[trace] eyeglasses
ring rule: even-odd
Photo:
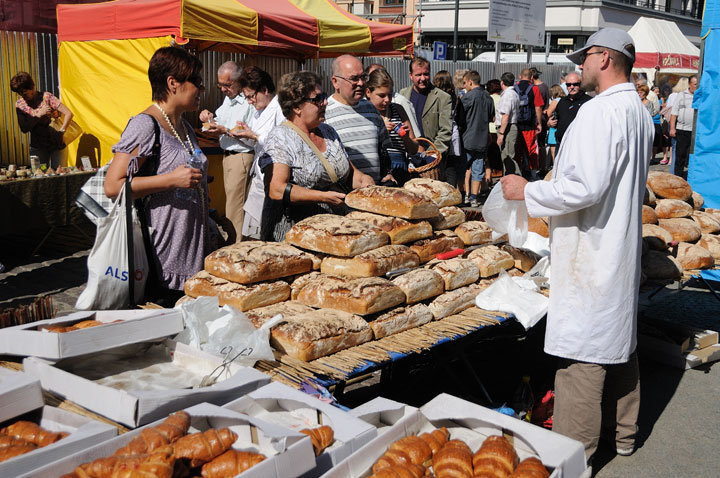
[[[581,82],[577,82],[569,83],[571,82],[566,82],[566,86],[569,87],[579,87],[581,86]]]
[[[334,75],[335,77],[343,79],[351,83],[352,84],[357,84],[361,82],[366,83],[368,80],[368,75],[366,74],[360,74],[362,75],[358,75],[352,76],[347,78],[339,75]]]
[[[593,55],[600,54],[604,53],[604,51],[595,51],[597,52],[593,52],[587,53],[589,52],[583,52],[580,57],[580,63],[581,65],[584,64],[585,60],[586,60],[587,56]]]
[[[322,104],[328,99],[328,95],[326,93],[322,92],[313,97],[312,98],[308,97],[303,98],[303,101],[312,103],[317,106],[321,105]]]
[[[246,94],[244,95],[247,101],[248,100],[255,100],[257,96],[258,92],[258,91],[253,92],[255,93],[250,94]]]
[[[203,80],[201,76],[200,75],[197,75],[190,77],[187,81],[191,82],[195,87],[199,89],[203,89]]]
[[[232,81],[231,83],[217,83],[217,85],[218,89],[222,90],[224,88],[230,89],[233,85]]]

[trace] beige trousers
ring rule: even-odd
[[[590,459],[597,449],[602,428],[615,430],[615,442],[618,449],[634,448],[637,429],[637,423],[640,401],[640,388],[637,352],[634,352],[626,363],[609,365],[564,360],[555,376],[555,394],[553,424],[553,430],[583,443],[587,459]]]
[[[247,198],[250,184],[250,172],[255,154],[251,153],[237,153],[223,157],[223,167],[224,185],[226,197],[226,210],[225,215],[232,222],[237,234],[238,240],[240,240],[242,229],[244,214],[243,206]]]
[[[518,132],[516,124],[509,124],[506,129],[504,137],[504,141],[501,153],[501,158],[503,165],[504,175],[513,174],[520,174],[520,170],[516,161],[516,145],[518,136]]]

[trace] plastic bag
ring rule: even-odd
[[[503,195],[501,186],[497,186],[492,189],[482,209],[482,214],[484,219],[492,229],[501,235],[507,233],[511,245],[515,247],[522,247],[526,240],[528,231],[527,216],[527,210],[524,201],[510,201],[505,199]]]
[[[220,308],[217,297],[200,297],[194,300],[183,303],[178,307],[182,312],[186,329],[176,336],[175,340],[215,355],[232,358],[232,364],[251,367],[259,360],[275,360],[269,341],[270,329],[282,320],[281,314],[263,323],[261,328],[257,329],[245,315],[234,307],[226,305]]]
[[[549,299],[536,291],[537,287],[533,280],[524,278],[511,278],[505,271],[501,271],[498,279],[476,297],[476,305],[481,309],[493,311],[499,311],[513,314],[526,330],[534,326],[547,312]]]

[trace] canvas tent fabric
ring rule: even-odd
[[[644,17],[640,17],[628,32],[635,42],[636,56],[633,72],[645,73],[649,81],[653,81],[657,65],[661,73],[676,74],[683,74],[687,75],[697,73],[699,58],[699,49],[686,38],[675,23],[669,21]]]

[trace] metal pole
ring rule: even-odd
[[[545,63],[547,64],[549,59],[550,49],[551,37],[551,33],[546,31],[545,55]]]
[[[457,61],[458,34],[459,10],[459,0],[455,0],[455,15],[454,22],[453,45],[453,62]]]
[[[499,41],[496,41],[495,44],[495,77],[499,77],[500,75],[499,71],[500,69],[500,64],[501,46]]]
[[[418,47],[418,52],[421,48],[422,42],[421,43],[422,32],[422,28],[421,26],[423,14],[422,16],[422,10],[423,0],[419,0],[419,10],[417,19],[418,21],[418,33],[417,37]],[[417,57],[417,53],[416,51],[416,55]]]
[[[526,45],[527,53],[526,61],[528,64],[528,65],[532,63],[532,51],[533,49],[532,45]]]

